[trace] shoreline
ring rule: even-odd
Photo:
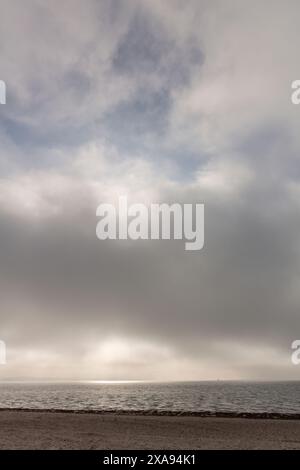
[[[237,416],[232,417],[183,415],[163,415],[111,412],[99,412],[63,410],[36,410],[0,409],[0,450],[7,450],[152,450],[174,450],[189,449],[198,450],[272,449],[276,450],[285,449],[300,449],[300,419],[261,419]]]
[[[224,412],[220,411],[216,412],[208,411],[185,411],[163,410],[117,410],[119,409],[111,410],[76,409],[36,408],[21,408],[0,408],[0,413],[7,412],[41,413],[60,414],[82,414],[119,416],[117,415],[126,416],[137,416],[178,417],[214,418],[234,419],[235,418],[271,420],[300,420],[300,413],[288,413],[266,412]]]

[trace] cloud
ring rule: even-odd
[[[31,0],[24,9],[18,1],[3,2],[0,28],[1,64],[9,90],[8,105],[1,107],[0,192],[0,254],[1,336],[8,344],[8,365],[0,373],[7,377],[32,377],[110,379],[297,378],[297,369],[290,364],[290,344],[297,337],[299,296],[298,275],[299,192],[297,110],[290,104],[290,83],[297,78],[296,49],[298,3],[291,1],[288,9],[282,2],[241,4],[236,1],[222,2],[124,1],[118,10],[109,2],[52,2],[48,5]],[[114,203],[125,193],[131,202],[205,202],[205,246],[203,252],[187,253],[181,241],[100,242],[96,237],[96,209],[100,202]]]

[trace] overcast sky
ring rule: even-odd
[[[7,366],[0,366],[0,378],[121,379],[299,379],[300,368],[291,364],[291,342],[300,338],[300,132],[300,107],[291,104],[291,81],[300,78],[299,39],[300,4],[298,0],[187,0],[0,0],[0,78],[7,84],[7,105],[0,105],[0,338],[7,343]],[[122,194],[133,202],[205,202],[205,248],[201,251],[186,252],[182,241],[99,241],[96,237],[96,207],[102,202],[115,203]]]

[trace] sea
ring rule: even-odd
[[[220,381],[198,382],[173,382],[169,383],[147,382],[112,382],[90,381],[86,382],[55,383],[51,382],[36,383],[20,382],[0,382],[0,408],[14,408],[58,410],[97,411],[165,412],[230,413],[271,413],[300,414],[300,382],[227,382]]]

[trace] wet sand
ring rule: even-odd
[[[279,418],[275,419],[244,417],[226,417],[188,416],[152,415],[125,413],[92,413],[10,410],[0,410],[0,449],[142,449],[276,449],[300,449],[300,419]]]

